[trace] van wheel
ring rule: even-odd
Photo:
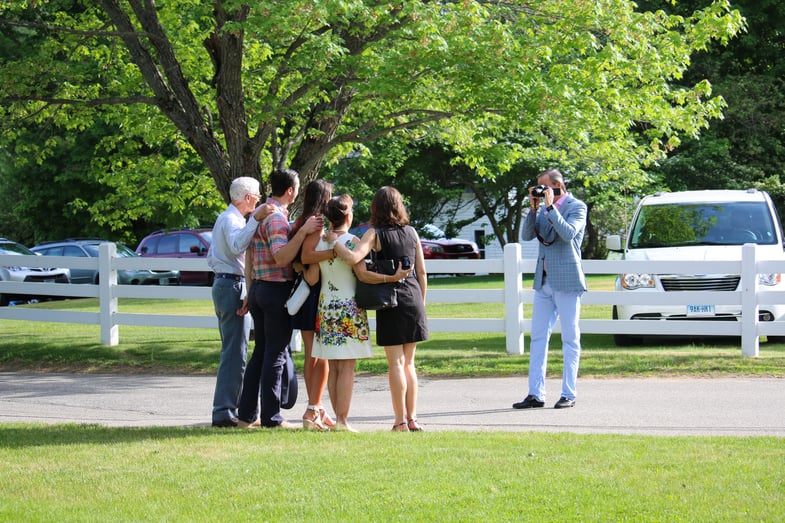
[[[642,338],[625,335],[615,334],[613,337],[615,345],[619,347],[623,347],[638,346],[642,344]]]
[[[628,335],[618,334],[614,334],[613,337],[615,345],[621,347],[636,346],[642,344],[642,338]],[[612,319],[618,320],[618,312],[616,306],[613,306],[612,313]]]

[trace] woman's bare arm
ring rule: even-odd
[[[361,240],[354,245],[352,250],[345,245],[337,243],[334,248],[335,254],[342,258],[348,265],[354,266],[359,262],[365,259],[370,250],[376,246],[377,240],[375,228],[371,228],[366,231]]]
[[[321,231],[317,231],[307,236],[303,242],[300,257],[301,261],[304,265],[317,264],[324,260],[330,260],[334,259],[334,254],[331,249],[318,251],[317,252],[316,247],[322,235]]]
[[[418,237],[416,246],[415,265],[416,276],[421,288],[423,301],[425,302],[427,290],[427,275],[422,247]]]
[[[315,285],[319,281],[320,277],[320,268],[318,264],[313,263],[306,266],[304,271],[303,276],[306,282],[311,286]]]

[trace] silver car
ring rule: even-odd
[[[43,255],[52,256],[87,257],[98,257],[99,246],[107,241],[100,239],[71,239],[61,241],[40,243],[31,249]],[[179,284],[180,278],[179,271],[170,270],[166,271],[140,269],[142,270],[118,270],[118,284],[125,285],[174,285]],[[97,284],[99,279],[98,271],[93,269],[71,269],[71,283],[80,283]],[[116,243],[117,257],[139,257],[136,253],[128,247],[120,243]]]
[[[58,283],[70,283],[70,271],[66,268],[30,268],[19,265],[2,265],[0,269],[0,281]],[[0,254],[7,255],[23,255],[34,256],[37,254],[21,244],[4,238],[0,238]],[[28,301],[41,299],[41,296],[33,295],[15,295],[7,294],[0,294],[0,306],[5,306],[14,301]]]

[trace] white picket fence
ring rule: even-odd
[[[99,298],[100,312],[82,312],[58,310],[42,310],[24,307],[0,307],[0,319],[100,325],[101,344],[118,345],[121,325],[193,328],[218,328],[215,316],[121,313],[118,309],[118,300],[126,298],[181,299],[211,300],[211,289],[206,287],[117,285],[117,269],[137,269],[205,271],[207,267],[205,259],[133,258],[117,258],[113,242],[100,245],[100,256],[96,258],[0,255],[0,265],[22,265],[32,267],[67,267],[99,270],[99,285],[40,283],[0,282],[0,293]],[[652,321],[597,319],[581,319],[580,328],[583,333],[643,335],[740,336],[742,355],[758,357],[760,335],[785,336],[785,322],[760,322],[757,317],[760,306],[785,302],[785,291],[759,292],[756,274],[763,273],[785,272],[785,261],[757,260],[755,245],[743,246],[741,261],[675,261],[583,260],[585,274],[616,274],[626,272],[642,272],[676,274],[741,274],[742,290],[734,292],[692,291],[645,294],[646,303],[684,305],[699,303],[711,303],[717,305],[742,305],[742,321],[685,320],[681,321]],[[429,329],[434,332],[505,333],[508,354],[522,354],[524,350],[524,334],[531,331],[531,319],[525,318],[523,306],[533,302],[534,290],[523,288],[521,275],[534,272],[535,260],[522,258],[520,244],[507,244],[503,259],[446,261],[428,259],[426,266],[429,273],[498,273],[504,275],[504,288],[491,290],[463,289],[428,289],[428,302],[467,303],[504,303],[504,318],[428,318]],[[581,300],[584,305],[632,304],[641,301],[643,293],[610,291],[588,291]]]

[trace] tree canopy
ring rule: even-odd
[[[698,78],[709,78],[714,86],[714,91],[728,102],[722,119],[715,122],[698,138],[689,138],[652,172],[662,177],[664,184],[674,190],[721,188],[740,189],[756,186],[771,193],[781,212],[785,212],[785,124],[785,61],[781,59],[785,43],[785,4],[776,0],[737,0],[733,3],[747,21],[747,30],[724,47],[716,46],[695,56],[693,64],[682,79],[686,84]],[[706,0],[683,0],[674,6],[665,0],[655,0],[641,3],[648,8],[666,8],[676,14],[682,15],[704,4]]]
[[[191,178],[209,175],[225,202],[231,179],[244,174],[263,180],[272,168],[289,165],[300,172],[302,184],[318,176],[320,165],[340,158],[389,132],[428,133],[450,145],[464,163],[485,177],[507,172],[518,162],[580,170],[583,184],[623,179],[631,184],[645,176],[642,167],[660,159],[686,136],[697,136],[724,107],[704,79],[680,86],[693,54],[716,42],[725,43],[745,27],[741,15],[723,0],[684,15],[638,11],[634,2],[620,0],[401,2],[394,3],[342,0],[284,0],[273,2],[170,0],[157,4],[151,0],[0,0],[0,23],[3,27],[0,108],[3,148],[15,165],[40,165],[50,160],[64,134],[85,132],[99,122],[117,130],[98,140],[88,169],[95,180],[112,184],[114,198],[166,198],[174,207],[197,204],[205,185]],[[82,197],[85,205],[120,229],[145,212],[106,214],[112,205]],[[34,125],[41,138],[30,143],[22,137]],[[190,188],[181,196],[173,189],[182,184]]]

